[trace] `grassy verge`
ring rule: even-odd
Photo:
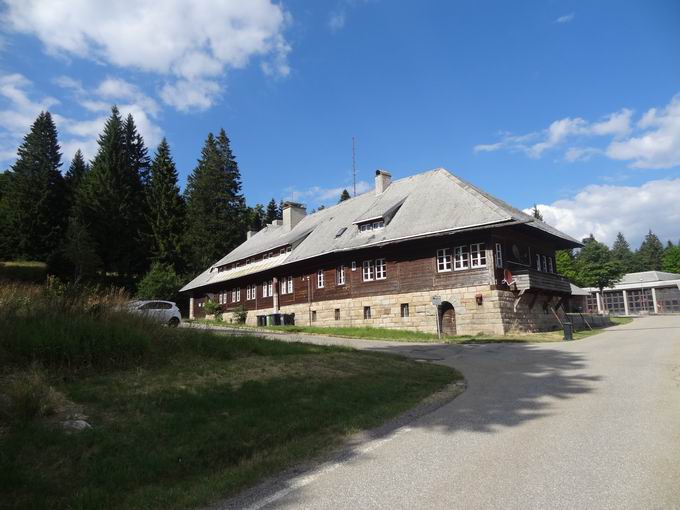
[[[6,261],[0,263],[0,281],[4,280],[11,281],[29,283],[41,283],[45,282],[47,274],[46,264],[42,262],[26,261]]]
[[[59,325],[60,335],[49,335],[49,343],[35,341],[31,350],[20,349],[4,335],[0,340],[0,352],[5,358],[0,375],[0,410],[10,397],[30,401],[39,397],[40,407],[22,406],[31,412],[0,412],[0,508],[188,508],[203,505],[234,493],[268,475],[323,453],[353,432],[373,426],[405,410],[460,376],[455,371],[441,366],[416,363],[400,357],[361,352],[345,348],[272,341],[250,336],[229,337],[196,330],[174,330],[138,322],[137,318],[121,315],[79,315],[74,308],[68,310],[71,326]],[[13,311],[12,320],[23,325],[12,330],[32,335],[32,331],[47,331],[46,325],[30,327],[25,322],[43,323],[48,314],[34,297],[31,306]],[[84,415],[93,428],[77,433],[64,432],[61,422],[74,413]],[[118,332],[108,335],[95,326],[114,322],[119,322]],[[125,344],[116,344],[119,336],[126,337],[131,330],[137,334]],[[132,357],[115,354],[130,349],[130,341],[137,349]],[[9,386],[18,390],[18,395],[2,394]],[[19,391],[26,385],[20,381],[29,381],[33,391]],[[0,329],[9,325],[0,313]]]
[[[436,334],[414,331],[367,327],[333,327],[295,326],[279,326],[257,327],[238,325],[220,321],[202,319],[194,322],[206,325],[243,329],[249,331],[267,331],[289,333],[299,333],[363,339],[423,342],[439,342],[463,344],[476,343],[529,343],[554,342],[563,340],[563,334],[561,330],[557,331],[530,333],[515,333],[501,336],[484,334],[470,335],[446,336],[440,340]],[[575,341],[601,332],[607,328],[595,328],[591,330],[581,330],[573,332]],[[615,325],[625,324],[631,322],[632,318],[618,317],[612,317],[611,322]]]

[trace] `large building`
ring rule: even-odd
[[[441,168],[392,182],[388,172],[376,171],[374,190],[309,215],[299,203],[284,203],[283,220],[273,222],[258,232],[249,232],[247,240],[181,289],[190,295],[190,317],[202,317],[207,298],[220,304],[228,321],[230,312],[245,308],[248,324],[260,324],[279,313],[294,316],[295,324],[333,326],[376,326],[436,332],[438,322],[445,334],[504,333],[513,330],[541,330],[558,328],[561,308],[571,291],[569,282],[556,273],[555,250],[582,246],[576,240],[495,198]]]
[[[588,312],[595,313],[608,313],[616,315],[636,315],[674,313],[680,313],[680,274],[657,271],[647,271],[625,274],[614,287],[606,289],[602,292],[595,288],[589,288],[583,289],[587,294],[583,303],[583,309]]]

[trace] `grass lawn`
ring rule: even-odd
[[[6,280],[18,282],[35,283],[41,283],[45,282],[47,274],[46,264],[42,262],[26,261],[0,261],[0,280]]]
[[[197,323],[213,326],[217,326],[241,328],[249,330],[261,330],[290,333],[301,333],[365,339],[425,342],[439,342],[437,335],[431,333],[383,328],[363,327],[336,327],[302,326],[273,326],[256,328],[251,326],[237,325],[221,321],[207,320],[198,320]],[[548,332],[507,334],[502,336],[481,334],[475,335],[445,336],[441,340],[442,342],[463,344],[476,343],[508,342],[513,343],[546,342],[563,341],[563,332],[560,330]],[[574,332],[574,340],[585,338],[603,331],[607,328],[595,328],[591,330],[580,330]],[[614,325],[625,324],[632,321],[632,318],[618,317],[612,317],[611,321]]]
[[[124,368],[66,370],[49,367],[49,383],[86,417],[93,428],[79,433],[65,433],[57,423],[65,416],[0,424],[0,508],[63,508],[86,509],[115,508],[192,508],[226,497],[270,474],[319,455],[340,444],[349,433],[374,426],[407,409],[461,376],[451,369],[442,366],[416,363],[400,357],[361,352],[345,348],[273,341],[247,336],[228,337],[200,331],[163,329],[169,340],[152,342],[142,360]]]

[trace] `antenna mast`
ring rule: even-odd
[[[355,147],[355,138],[353,135],[352,140],[352,158],[353,180],[353,196],[356,197],[356,168]]]

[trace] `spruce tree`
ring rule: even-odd
[[[75,154],[67,171],[64,178],[65,182],[67,199],[68,205],[67,210],[70,211],[75,201],[76,191],[83,181],[85,175],[89,169],[89,165],[85,161],[82,153],[80,149],[78,149]]]
[[[626,273],[637,271],[637,266],[634,254],[631,250],[629,244],[622,233],[618,231],[616,239],[612,246],[611,253],[612,259],[619,263]]]
[[[255,207],[249,209],[250,219],[249,226],[250,230],[256,231],[256,232],[262,229],[264,225],[265,211],[263,204],[256,204]]]
[[[15,248],[11,234],[10,216],[6,198],[9,186],[11,175],[9,171],[4,171],[0,173],[0,260],[9,260],[15,257]]]
[[[122,120],[118,109],[114,106],[102,132],[98,140],[98,151],[85,178],[76,193],[75,213],[79,222],[86,227],[105,270],[123,275],[132,275],[140,264],[139,258],[140,226],[144,221],[140,204],[143,200],[140,179],[131,169],[129,149],[126,145],[126,137]]]
[[[658,237],[650,230],[649,230],[637,253],[637,257],[641,266],[640,270],[644,271],[661,270],[664,248]]]
[[[186,238],[190,255],[190,266],[193,272],[201,271],[222,257],[242,241],[245,236],[241,224],[234,225],[235,220],[234,216],[242,214],[241,206],[245,212],[245,205],[240,194],[235,193],[235,171],[227,164],[230,160],[235,164],[233,157],[227,158],[227,152],[224,145],[219,144],[211,132],[206,140],[196,167],[188,179],[185,194],[187,206]],[[237,186],[240,188],[240,179]]]
[[[223,127],[216,138],[216,143],[220,156],[223,169],[227,176],[227,191],[228,201],[227,206],[230,218],[229,224],[224,227],[227,228],[230,238],[229,245],[234,247],[242,242],[245,238],[245,233],[247,229],[248,215],[248,211],[242,191],[241,174],[235,157],[231,149],[231,143]]]
[[[266,209],[265,218],[265,223],[267,224],[271,223],[279,217],[279,212],[277,204],[273,197],[268,204]]]
[[[543,217],[538,208],[536,204],[534,204],[532,212],[532,216],[537,219],[541,221],[543,221]]]
[[[63,177],[60,171],[61,156],[56,127],[49,112],[41,112],[31,127],[18,150],[18,158],[12,166],[4,200],[10,237],[9,241],[14,247],[15,255],[45,262],[56,250],[64,233],[66,222],[66,191]]]
[[[151,166],[148,187],[148,221],[152,236],[151,255],[154,261],[166,265],[170,265],[177,272],[182,272],[185,268],[183,236],[186,218],[184,201],[178,185],[178,174],[165,137],[158,146]]]
[[[351,197],[347,189],[343,189],[343,190],[340,196],[339,203],[340,203],[347,200],[351,198]]]

